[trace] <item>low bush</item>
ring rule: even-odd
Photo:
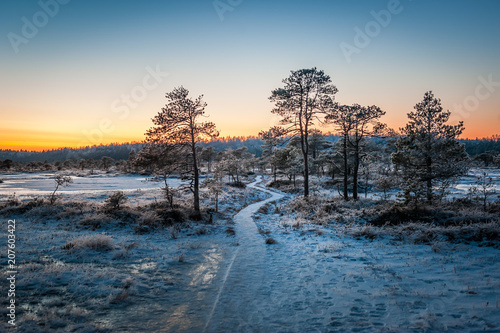
[[[265,243],[269,245],[273,244],[277,244],[277,241],[272,238],[267,238],[265,242]]]
[[[302,194],[303,192],[303,181],[301,180],[296,180],[295,185],[293,181],[286,179],[279,179],[275,181],[272,181],[265,186],[269,187],[274,188],[287,193],[296,194]]]
[[[68,250],[86,249],[90,249],[100,251],[106,251],[114,249],[113,240],[111,237],[104,234],[95,234],[76,238],[66,243],[62,248]]]
[[[139,225],[146,226],[147,226],[153,229],[165,226],[164,221],[155,211],[146,211],[148,212],[144,212],[139,218],[138,221]]]
[[[157,212],[156,213],[162,220],[164,225],[171,225],[184,222],[186,219],[184,212],[178,209],[166,210],[168,209],[159,209],[155,211]]]
[[[246,184],[241,181],[235,181],[233,182],[227,183],[226,185],[237,188],[246,188]]]
[[[111,195],[106,199],[104,203],[104,207],[109,210],[116,210],[120,209],[120,207],[128,201],[128,197],[121,191],[117,191]]]
[[[78,224],[86,227],[90,227],[94,230],[99,228],[103,226],[104,225],[111,223],[112,219],[108,216],[102,213],[97,213],[87,216],[83,217],[79,222],[78,220]]]

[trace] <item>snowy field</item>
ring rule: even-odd
[[[220,203],[224,215],[216,216],[214,224],[194,223],[137,234],[131,226],[112,221],[94,230],[82,227],[69,215],[54,211],[47,215],[40,214],[42,209],[16,216],[1,215],[2,222],[15,217],[19,271],[17,284],[19,305],[19,331],[28,332],[326,332],[427,332],[500,331],[500,250],[496,247],[482,247],[477,244],[453,243],[438,241],[428,244],[412,244],[387,237],[373,240],[353,237],[342,225],[322,226],[310,223],[299,223],[290,216],[282,215],[291,196],[264,188],[256,182],[246,190],[234,190]],[[74,184],[62,191],[64,201],[88,199],[92,206],[77,209],[96,209],[106,193],[122,189],[131,199],[131,208],[159,198],[158,183],[143,182],[144,177],[99,175],[95,177],[74,177]],[[52,186],[50,174],[28,174],[29,180],[23,175],[3,175],[2,196],[15,192],[26,197],[50,193]],[[8,270],[3,265],[0,276],[3,291]],[[85,246],[90,239],[99,242],[99,247]],[[2,228],[1,237],[6,240],[6,228]],[[0,330],[6,327],[5,320],[0,323]],[[213,204],[204,198],[204,206]],[[2,307],[1,313],[4,318],[7,310]]]
[[[74,182],[67,187],[61,187],[57,193],[64,194],[93,194],[114,191],[121,191],[128,192],[140,190],[144,190],[157,189],[163,185],[163,182],[156,182],[150,181],[148,177],[136,175],[127,175],[112,173],[99,173],[92,175],[69,175]],[[41,173],[22,173],[0,174],[0,179],[4,180],[0,185],[0,196],[10,195],[15,192],[19,196],[47,195],[53,192],[55,186],[53,179],[56,173],[48,172]],[[169,181],[169,186],[177,187],[182,183],[178,178],[171,178]]]

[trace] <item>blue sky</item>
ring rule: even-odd
[[[341,103],[377,104],[387,112],[385,119],[392,127],[403,127],[407,114],[427,90],[432,90],[455,115],[454,121],[464,120],[469,137],[496,134],[500,124],[500,87],[493,86],[487,97],[469,105],[466,112],[456,112],[465,101],[473,102],[480,79],[500,81],[500,1],[427,1],[423,0],[381,1],[255,1],[219,0],[228,9],[221,20],[213,1],[93,1],[73,0],[59,5],[58,12],[51,18],[37,1],[8,1],[0,3],[0,54],[1,88],[5,95],[0,103],[0,147],[49,147],[140,140],[151,123],[151,119],[165,103],[164,93],[182,84],[195,95],[204,94],[208,105],[207,112],[225,135],[251,135],[274,124],[278,121],[270,112],[272,105],[268,100],[271,90],[278,87],[291,70],[314,67],[325,70],[339,90],[337,100]],[[124,107],[123,96],[140,91],[146,76],[156,69],[167,74],[124,112],[115,112],[117,105]],[[340,45],[355,45],[356,27],[364,32],[369,25],[377,27],[368,43],[347,59]],[[13,34],[23,38],[24,18],[33,24],[39,19],[38,32],[14,48],[12,42]],[[389,7],[398,9],[385,26],[378,24],[371,12],[389,11]],[[41,0],[42,4],[52,4],[57,0]]]

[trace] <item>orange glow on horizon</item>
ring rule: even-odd
[[[54,132],[34,133],[30,131],[16,131],[16,138],[13,140],[12,135],[4,135],[11,131],[6,131],[2,130],[0,133],[0,150],[20,150],[40,152],[46,150],[54,150],[64,148],[82,148],[87,146],[142,142],[146,137],[135,135],[111,138],[95,144],[82,144],[80,138],[73,137],[70,133],[66,134],[58,132]],[[484,127],[478,128],[466,128],[460,139],[467,139],[488,138],[498,134],[494,129],[494,125],[489,132]],[[253,129],[243,130],[231,129],[233,130],[221,130],[219,138],[250,137],[257,137],[260,130]],[[325,133],[331,132],[331,128],[319,128]],[[399,130],[399,127],[394,128]]]

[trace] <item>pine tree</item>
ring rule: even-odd
[[[162,110],[152,119],[155,126],[149,129],[146,134],[148,143],[159,143],[187,147],[187,156],[182,156],[190,164],[190,168],[187,170],[191,176],[191,189],[193,193],[193,206],[195,213],[195,217],[200,217],[199,182],[198,151],[198,145],[202,140],[216,138],[219,134],[213,122],[200,122],[199,119],[204,116],[207,104],[203,100],[203,94],[195,99],[188,97],[189,91],[181,86],[166,94],[166,97],[168,102]]]
[[[468,156],[463,145],[459,143],[457,139],[464,129],[463,122],[453,126],[446,124],[450,115],[450,111],[444,111],[441,105],[441,100],[434,97],[433,93],[430,91],[425,93],[423,100],[415,105],[415,111],[408,113],[409,123],[401,129],[402,135],[396,143],[397,150],[392,157],[393,163],[402,170],[404,179],[403,192],[406,201],[419,200],[424,195],[428,203],[432,203],[435,196],[435,188],[439,187],[450,179],[463,175],[468,171]]]
[[[327,110],[332,107],[333,103],[334,97],[338,90],[331,82],[330,77],[320,70],[316,68],[292,71],[290,76],[283,80],[284,87],[273,90],[270,100],[275,103],[275,107],[271,112],[282,117],[280,124],[284,126],[285,134],[291,136],[296,136],[300,138],[300,147],[303,159],[304,195],[306,198],[309,194],[309,136],[314,128],[315,122],[321,121],[321,117],[325,115]]]

